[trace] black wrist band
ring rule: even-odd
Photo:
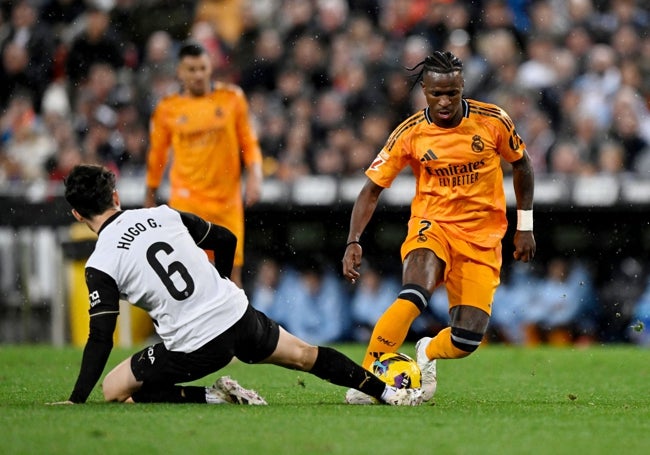
[[[352,241],[351,241],[346,244],[346,249],[349,245],[353,244],[357,244],[361,246],[361,243],[359,241],[355,240],[354,240]]]

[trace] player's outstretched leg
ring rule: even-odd
[[[353,361],[344,354],[332,348],[323,346],[313,346],[298,338],[280,327],[280,335],[275,351],[262,362],[269,363],[310,373],[333,384],[357,390],[381,402],[397,405],[413,405],[421,403],[421,398],[418,402],[418,392],[401,392],[394,397],[395,388],[389,387],[380,378]]]

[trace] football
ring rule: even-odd
[[[421,387],[421,372],[415,360],[403,353],[385,353],[372,363],[372,372],[383,381],[392,386],[399,388],[417,388]]]

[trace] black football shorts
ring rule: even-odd
[[[279,337],[279,325],[263,313],[249,305],[243,316],[231,327],[223,333],[193,352],[187,353],[167,350],[162,342],[151,345],[136,353],[131,358],[131,368],[137,380],[150,383],[160,383],[175,384],[193,381],[213,373],[224,367],[236,356],[240,361],[252,364],[260,362],[270,356],[276,349]]]

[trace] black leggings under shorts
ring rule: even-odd
[[[137,380],[149,383],[158,383],[175,384],[193,381],[215,372],[224,367],[235,357],[244,362],[252,364],[260,362],[270,356],[276,349],[279,337],[279,325],[263,313],[248,305],[246,312],[236,323],[223,333],[193,352],[187,353],[167,350],[162,342],[149,346],[131,356],[131,369]]]

